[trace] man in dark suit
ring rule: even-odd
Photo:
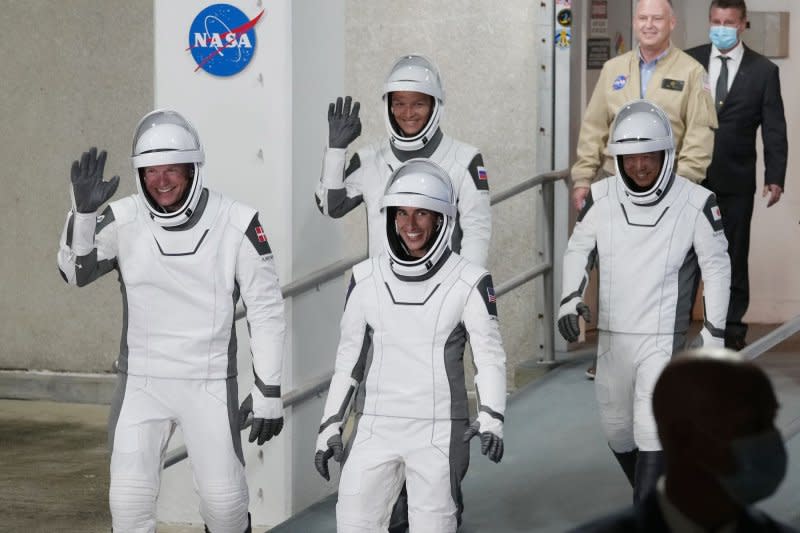
[[[709,13],[711,43],[690,49],[686,52],[706,67],[718,117],[719,126],[716,132],[712,161],[703,184],[715,193],[721,211],[732,264],[731,294],[727,319],[725,338],[726,347],[738,350],[744,348],[747,326],[742,320],[749,303],[748,260],[751,222],[756,188],[756,131],[761,126],[764,151],[765,177],[762,197],[768,197],[767,207],[774,205],[780,198],[783,191],[788,151],[784,111],[780,88],[779,69],[774,63],[744,45],[740,38],[748,23],[745,0],[712,0]]]
[[[573,531],[581,533],[680,533],[688,531],[729,531],[733,533],[786,533],[796,530],[771,518],[752,505],[776,492],[786,473],[787,455],[781,434],[775,426],[778,403],[769,378],[757,365],[742,360],[737,352],[720,348],[702,348],[678,355],[667,365],[656,383],[653,395],[653,410],[665,456],[666,471],[656,488],[635,506],[584,525]]]

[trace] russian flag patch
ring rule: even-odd
[[[488,174],[485,168],[481,166],[478,166],[477,169],[478,175],[478,179],[482,181],[484,181],[488,180]]]

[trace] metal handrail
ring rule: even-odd
[[[329,375],[323,376],[312,381],[299,388],[282,395],[282,399],[284,407],[288,407],[301,402],[310,397],[315,396],[328,388],[333,375],[332,371]],[[185,446],[180,446],[166,454],[163,465],[165,469],[189,457],[188,452]],[[250,418],[242,429],[244,430],[252,424],[252,420]]]
[[[339,260],[310,274],[299,280],[284,285],[281,289],[284,298],[296,296],[316,288],[323,283],[337,278],[354,266],[368,257],[368,252]],[[490,205],[496,205],[534,187],[566,179],[570,175],[567,169],[539,174],[505,190],[491,195]],[[552,269],[552,261],[548,247],[544,261],[500,284],[495,289],[495,293],[498,297],[511,291],[523,284]],[[333,375],[332,371],[301,387],[296,388],[282,396],[284,406],[288,407],[320,393],[328,388]],[[187,458],[188,454],[185,446],[180,446],[166,455],[163,468],[167,468]],[[244,307],[238,306],[235,315],[236,320],[243,318],[245,314]]]
[[[516,185],[492,195],[490,201],[490,205],[495,205],[531,188],[548,183],[553,183],[568,178],[569,174],[569,169],[547,172],[524,180]]]
[[[800,331],[800,315],[783,324],[747,346],[738,353],[745,359],[750,360],[755,359],[775,346]]]
[[[777,345],[800,331],[800,314],[745,347],[738,353],[746,360],[752,360],[762,355]],[[800,433],[800,417],[796,417],[791,421],[782,429],[782,433],[784,440],[788,441]]]
[[[360,262],[368,258],[368,253],[364,252],[334,262],[298,280],[289,283],[280,288],[284,298],[293,297],[311,290],[328,281],[335,279]],[[566,179],[569,175],[569,170],[562,170],[544,173],[525,180],[514,186],[490,196],[490,205],[496,205],[534,187]],[[509,291],[545,272],[553,266],[547,261],[513,278],[504,284],[498,285],[495,291],[497,296]],[[244,308],[240,305],[237,309],[235,315],[236,320],[243,318],[245,314]]]

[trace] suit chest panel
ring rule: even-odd
[[[693,243],[695,210],[689,209],[685,201],[673,202],[669,205],[659,205],[644,207],[609,198],[608,213],[608,223],[602,225],[597,240],[601,274],[611,275],[622,284],[632,281],[626,276],[634,276],[646,270],[655,273],[656,277],[677,275]]]
[[[467,295],[458,290],[456,275],[452,274],[420,282],[400,282],[380,276],[374,278],[376,299],[368,299],[366,310],[367,321],[373,329],[373,338],[376,345],[402,347],[403,352],[421,349],[430,350],[432,345],[443,344],[460,322]]]
[[[234,290],[236,261],[240,239],[225,221],[218,220],[220,213],[210,213],[207,207],[202,220],[191,229],[180,231],[167,231],[148,221],[140,214],[136,221],[121,228],[119,235],[119,260],[121,273],[130,297],[141,290],[151,295],[157,294],[164,299],[179,299],[188,305],[215,300],[222,295],[231,295]]]

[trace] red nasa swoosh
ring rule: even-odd
[[[244,24],[227,32],[223,33],[220,37],[224,40],[226,36],[230,34],[240,35],[247,32],[256,25],[264,13],[263,9],[256,17]],[[222,48],[218,48],[202,60],[194,70],[194,73],[201,68],[214,57],[221,52]],[[191,50],[195,46],[190,46],[185,49],[185,51]],[[233,43],[228,43],[224,48],[230,47]]]

